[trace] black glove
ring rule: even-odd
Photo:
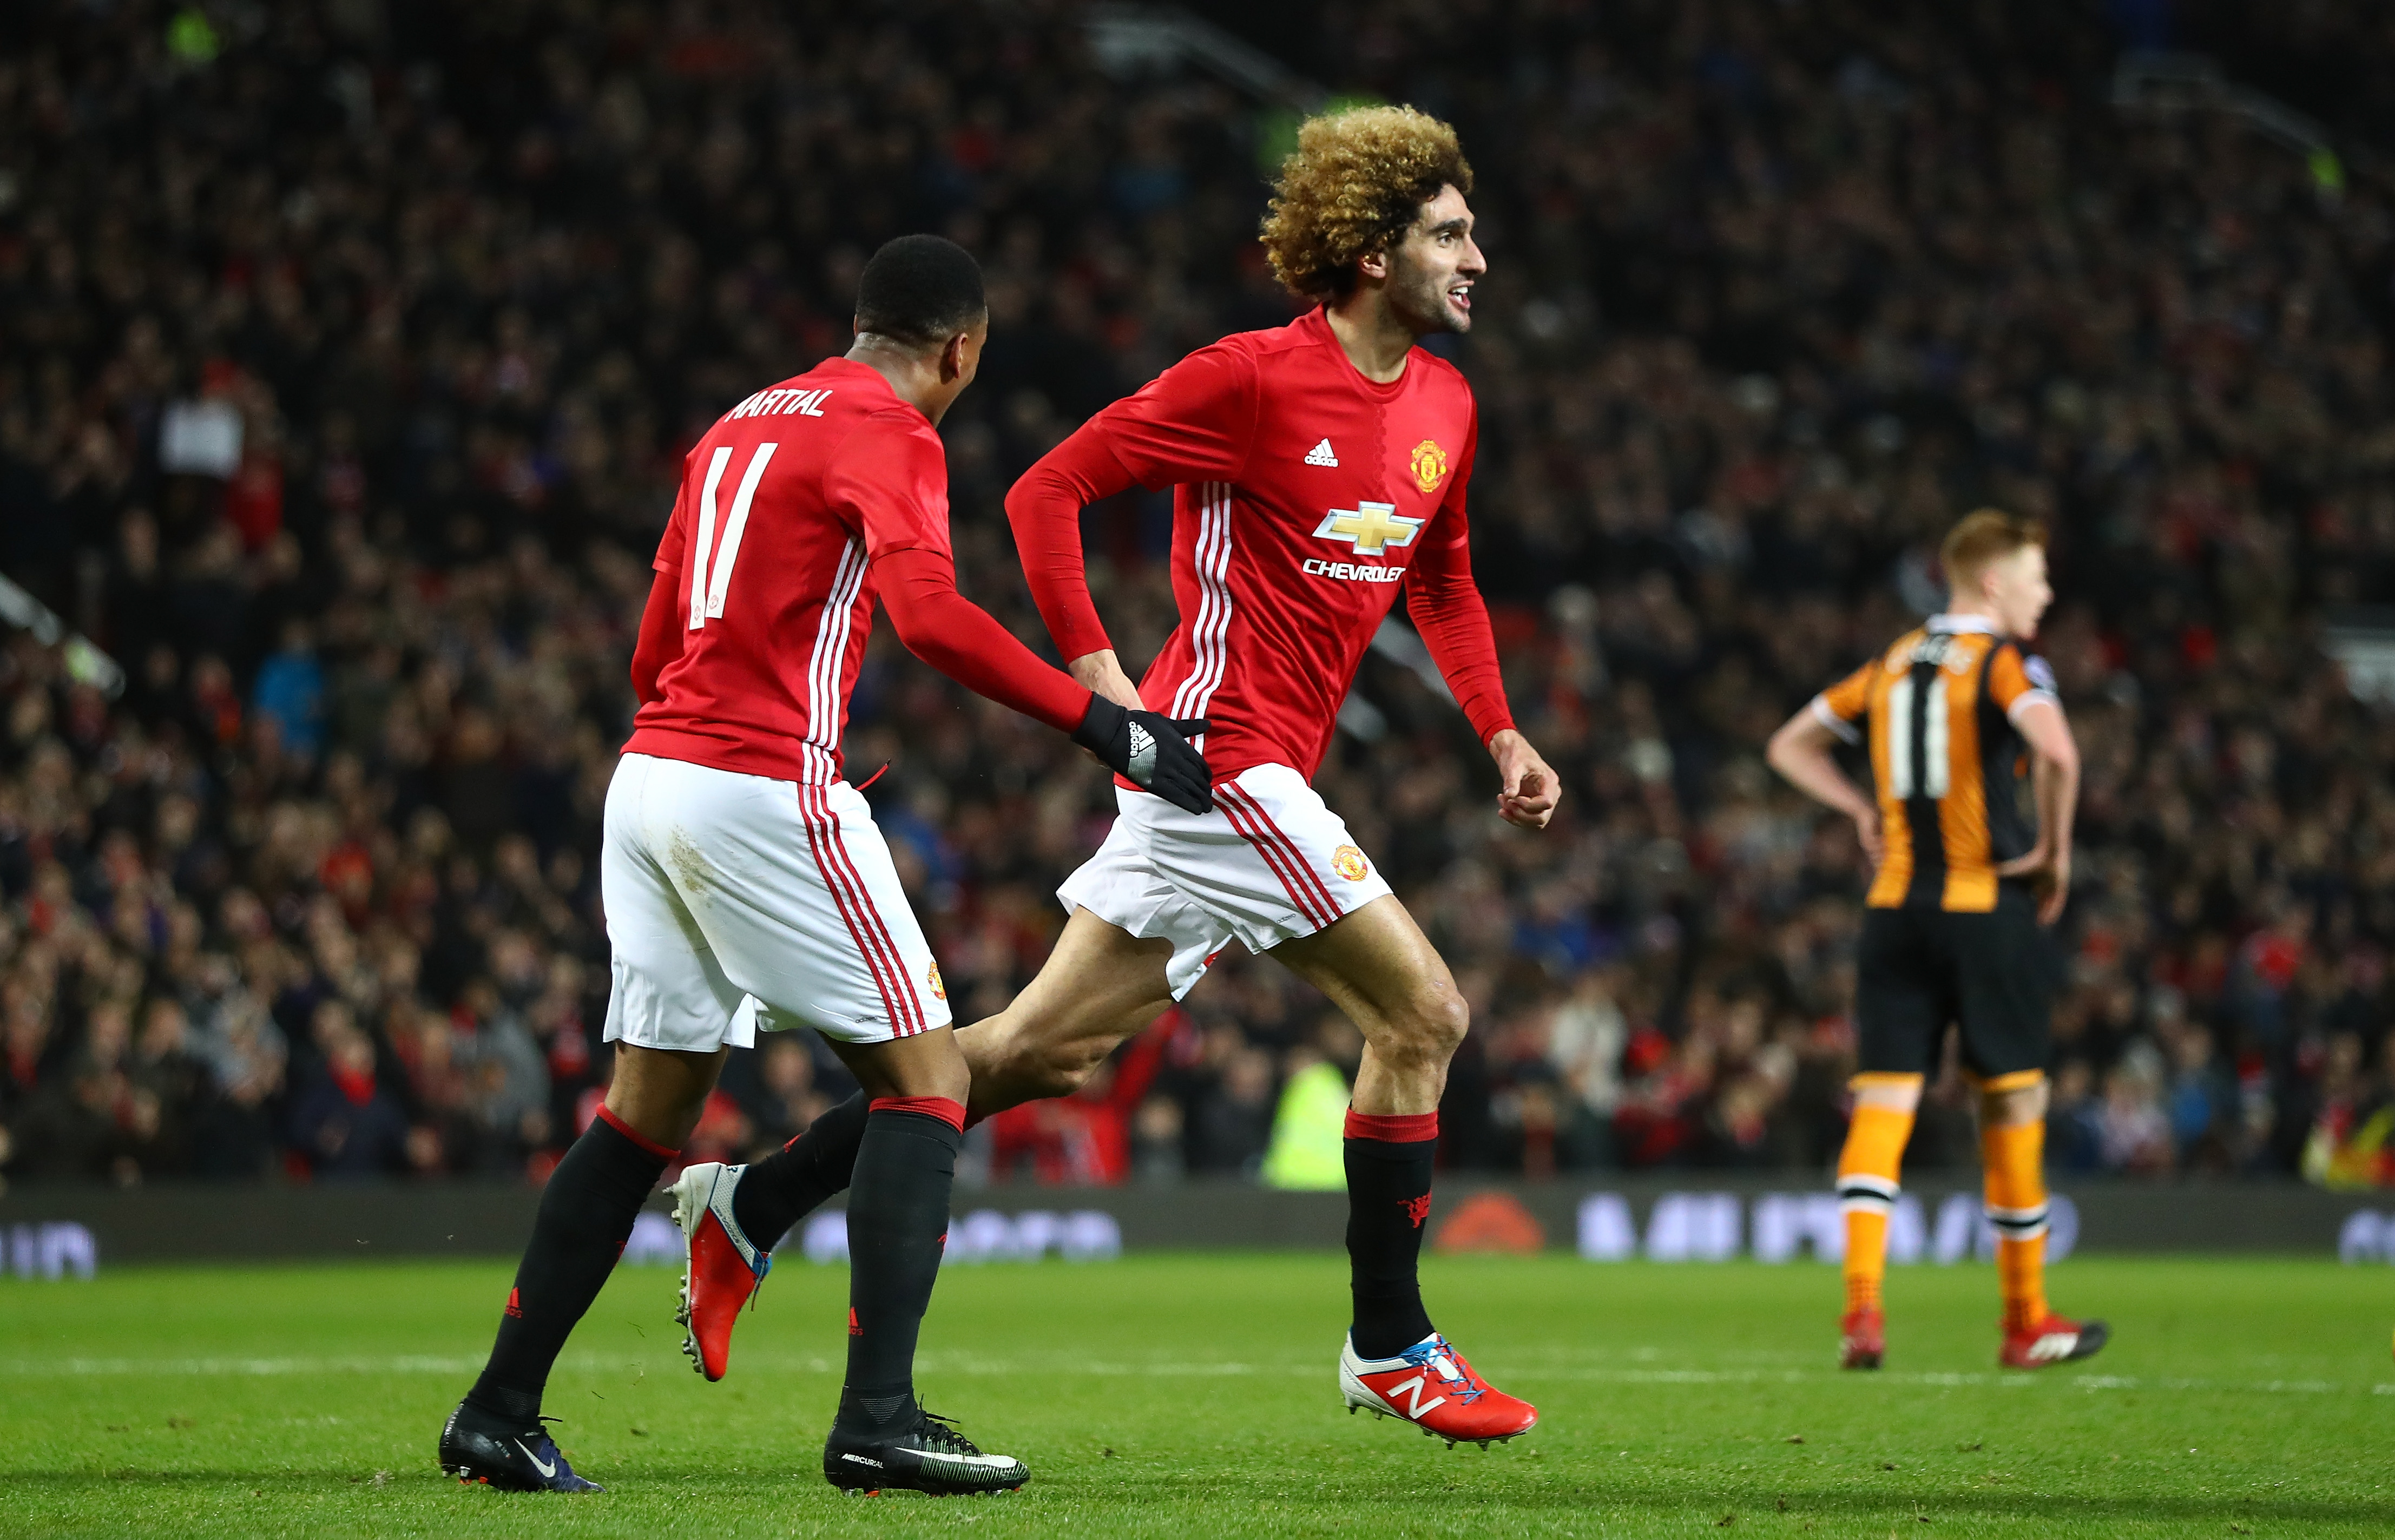
[[[1134,784],[1190,812],[1201,815],[1212,811],[1210,773],[1202,758],[1186,740],[1208,732],[1210,724],[1205,719],[1176,720],[1145,710],[1131,711],[1094,693],[1085,717],[1071,736],[1074,742],[1092,750],[1105,763]]]

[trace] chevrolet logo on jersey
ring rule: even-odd
[[[1362,500],[1356,511],[1330,510],[1316,531],[1317,538],[1352,541],[1352,550],[1358,555],[1381,555],[1387,548],[1409,546],[1426,521],[1396,513],[1394,504]]]

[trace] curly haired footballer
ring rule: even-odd
[[[1451,126],[1409,106],[1358,108],[1309,119],[1300,126],[1297,150],[1283,162],[1260,236],[1277,278],[1293,294],[1307,298],[1342,297],[1354,287],[1356,260],[1390,246],[1412,226],[1423,205],[1449,184],[1468,195],[1474,177]]]

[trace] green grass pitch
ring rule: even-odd
[[[707,1387],[679,1354],[670,1269],[621,1268],[570,1348],[548,1397],[562,1445],[606,1495],[558,1499],[462,1489],[433,1467],[436,1428],[478,1366],[509,1276],[502,1263],[124,1270],[86,1284],[0,1281],[0,1534],[746,1535],[823,1534],[1256,1534],[2384,1535],[2395,1527],[2390,1281],[2383,1271],[2309,1262],[2071,1259],[2052,1275],[2058,1308],[2110,1316],[2116,1343],[2091,1365],[2017,1377],[1993,1371],[1994,1281],[1988,1268],[1897,1269],[1891,1282],[1890,1368],[1873,1376],[1833,1370],[1837,1278],[1821,1266],[1595,1266],[1566,1258],[1434,1260],[1426,1280],[1436,1317],[1488,1374],[1542,1406],[1542,1427],[1508,1448],[1450,1451],[1395,1423],[1340,1414],[1332,1365],[1344,1319],[1341,1257],[1220,1255],[949,1269],[926,1328],[919,1386],[972,1435],[1028,1459],[1035,1480],[1019,1494],[963,1501],[840,1498],[819,1479],[820,1440],[836,1397],[846,1273],[792,1261],[740,1326],[731,1378]]]

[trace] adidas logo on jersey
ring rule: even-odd
[[[1329,440],[1326,436],[1309,452],[1303,457],[1303,463],[1312,466],[1336,468],[1340,464]]]

